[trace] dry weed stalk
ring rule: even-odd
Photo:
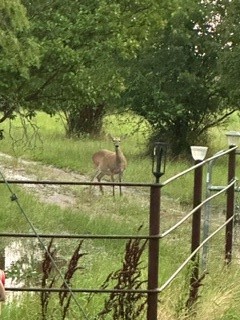
[[[42,263],[42,280],[41,282],[42,288],[52,288],[54,283],[56,279],[56,275],[51,278],[50,282],[48,281],[50,276],[51,276],[53,268],[53,264],[52,260],[53,258],[53,261],[56,256],[56,248],[52,248],[53,242],[53,238],[52,238],[47,248],[47,251],[45,251]],[[48,305],[50,296],[50,292],[48,291],[42,291],[40,296],[41,302],[42,315],[42,319],[45,320],[47,315]],[[52,259],[50,257],[51,255]]]
[[[56,248],[53,248],[53,237],[48,246],[47,250],[44,254],[42,265],[42,288],[52,288],[60,278],[56,271],[55,265],[53,261],[56,259],[57,253]],[[79,253],[83,243],[83,240],[81,240],[78,245],[73,254],[69,262],[65,273],[63,278],[64,278],[60,287],[62,289],[69,289],[71,284],[71,280],[78,269],[82,269],[78,265],[79,259],[87,253]],[[69,308],[72,295],[68,290],[59,292],[59,305],[61,306],[62,318],[60,319],[64,320],[66,318]],[[47,320],[48,306],[49,302],[51,293],[48,291],[42,291],[41,296],[42,320]]]
[[[112,313],[112,319],[117,320],[126,320],[139,319],[139,317],[143,311],[146,303],[146,298],[145,294],[141,293],[124,292],[124,290],[134,290],[141,289],[142,285],[147,282],[141,279],[141,270],[140,266],[141,262],[140,259],[145,248],[147,241],[146,239],[142,244],[142,239],[130,239],[126,244],[125,250],[125,254],[123,263],[122,268],[114,272],[110,273],[106,280],[101,288],[105,289],[111,286],[112,282],[116,282],[114,289],[123,290],[123,292],[113,292],[109,295],[108,299],[105,300],[105,304],[103,309],[98,315],[102,320],[106,314]]]
[[[64,281],[61,286],[61,289],[67,289],[67,285],[70,285],[70,282],[73,276],[78,269],[82,269],[84,268],[78,266],[78,262],[80,258],[87,254],[85,253],[80,253],[80,250],[82,246],[83,242],[83,240],[81,240],[78,245],[73,254],[69,262],[68,267],[65,273],[64,277]],[[61,291],[63,292],[59,292],[59,302],[63,310],[63,318],[61,319],[65,319],[70,303],[72,296],[69,291]]]

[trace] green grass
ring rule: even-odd
[[[3,222],[0,227],[1,231],[8,232],[24,233],[33,232],[25,218],[25,214],[30,219],[38,233],[51,233],[90,234],[132,234],[136,233],[139,226],[139,221],[131,216],[127,217],[128,212],[131,208],[130,200],[123,199],[122,203],[109,201],[113,197],[106,199],[99,199],[93,202],[84,201],[84,197],[81,199],[82,205],[81,209],[77,208],[73,209],[63,210],[56,206],[44,205],[38,202],[34,196],[27,195],[19,188],[14,186],[13,189],[18,198],[17,202],[10,199],[11,194],[5,186],[1,185],[2,208],[1,215]],[[84,258],[80,260],[80,265],[84,270],[78,272],[74,282],[74,287],[89,288],[99,288],[111,272],[120,268],[126,240],[100,240],[84,240],[83,250],[88,254]],[[65,258],[72,254],[77,244],[76,240],[69,241],[63,240],[55,240],[55,244],[62,253]],[[91,318],[104,305],[102,296],[96,295],[89,305],[86,300],[82,301],[85,310],[89,310]],[[9,305],[5,306],[3,313],[4,319],[20,319],[16,317],[24,313],[25,307],[21,303],[20,313]],[[33,316],[34,313],[40,315],[40,302],[37,303],[35,309],[25,315],[25,319],[39,319]],[[141,215],[141,222],[145,221],[143,210],[138,208],[134,208],[133,215]],[[1,244],[2,248],[14,240],[7,238]],[[95,305],[95,309],[91,311],[91,305]],[[48,245],[48,241],[44,240],[45,245]]]
[[[64,129],[58,117],[50,117],[40,113],[34,121],[39,129],[38,134],[34,133],[30,125],[28,125],[29,132],[28,137],[24,136],[18,119],[13,121],[11,132],[12,139],[7,136],[1,143],[1,151],[20,157],[26,157],[33,160],[41,161],[47,164],[51,164],[61,168],[68,168],[84,174],[90,174],[93,170],[93,165],[91,159],[92,154],[97,150],[102,148],[113,149],[112,142],[106,135],[103,139],[94,141],[87,138],[71,139],[66,138],[64,134]],[[131,132],[124,130],[128,135],[123,141],[122,147],[129,161],[129,172],[126,172],[126,179],[132,177],[137,181],[148,181],[152,179],[151,174],[151,164],[148,158],[143,156],[146,141],[145,134],[137,133],[133,136]],[[121,135],[120,129],[115,129],[111,119],[109,123],[114,127],[111,130],[106,127],[106,133],[113,131],[112,135]],[[5,132],[10,131],[9,126],[5,123]],[[133,126],[132,131],[136,130]],[[116,128],[119,126],[116,123]]]
[[[114,201],[111,195],[106,195],[102,197],[94,196],[90,197],[86,188],[80,187],[74,187],[74,192],[77,197],[77,205],[73,208],[62,209],[55,205],[49,205],[39,202],[36,196],[31,195],[15,184],[11,189],[17,194],[21,209],[15,201],[11,201],[8,188],[4,185],[0,185],[1,203],[1,223],[0,228],[1,232],[31,232],[30,227],[24,216],[23,211],[29,217],[37,231],[41,233],[106,234],[137,234],[137,229],[143,224],[141,233],[148,233],[149,192],[145,189],[126,194],[121,198],[117,196]],[[36,118],[40,135],[34,135],[30,128],[30,140],[22,139],[16,143],[12,143],[22,136],[19,120],[14,121],[11,133],[13,140],[7,136],[1,143],[1,152],[9,153],[19,158],[26,158],[80,173],[90,177],[93,172],[91,157],[92,153],[101,148],[113,149],[112,144],[106,136],[94,141],[87,138],[75,139],[67,139],[64,134],[64,130],[60,117],[49,117],[41,113]],[[207,275],[201,288],[201,297],[197,306],[197,314],[193,319],[224,320],[234,319],[240,308],[239,294],[240,290],[238,283],[239,275],[237,260],[233,262],[231,268],[223,268],[223,248],[219,247],[219,243],[223,242],[224,234],[211,241],[215,250],[211,254],[212,259],[209,265],[209,275]],[[121,144],[129,163],[123,179],[129,182],[154,182],[151,172],[151,159],[144,155],[149,127],[145,122],[141,122],[140,131],[136,133],[136,129],[139,125],[139,119],[136,119],[133,125],[125,120],[130,118],[125,115],[119,117],[109,117],[105,119],[105,132],[114,135],[128,134]],[[88,253],[81,261],[84,269],[80,270],[74,282],[75,287],[100,287],[109,273],[120,268],[123,257],[125,241],[116,240],[85,240],[83,249]],[[193,173],[189,173],[186,177],[179,178],[176,182],[163,188],[161,227],[163,231],[172,225],[191,208],[192,195]],[[179,229],[161,242],[160,273],[160,282],[163,283],[169,276],[184,260],[190,250],[191,222],[187,222],[185,226]],[[186,319],[183,308],[188,294],[187,268],[161,296],[161,301],[159,305],[159,319],[164,320],[179,320]],[[40,306],[37,294],[24,294],[23,303],[5,305],[2,312],[4,319],[40,319]],[[228,127],[210,130],[211,143],[208,155],[212,155],[218,150],[227,148],[224,132],[228,130],[236,130],[240,120],[234,116]],[[168,159],[165,175],[163,181],[189,167],[192,161]],[[87,296],[79,296],[79,301],[92,318],[103,304],[103,296],[95,295],[91,302],[87,302]],[[227,179],[226,170],[227,158],[216,163],[213,176],[214,184],[224,185]],[[69,256],[73,251],[76,245],[76,241],[55,241],[63,255]],[[147,257],[144,256],[142,275],[143,280],[147,277]],[[79,319],[79,312],[73,302],[71,319]],[[1,245],[2,249],[12,239],[4,239]],[[52,310],[58,309],[54,298],[51,306]],[[224,197],[220,202],[219,207],[225,201]],[[29,307],[29,301],[35,302]],[[4,129],[8,132],[8,124]]]

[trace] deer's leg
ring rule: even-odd
[[[96,177],[97,180],[99,181],[97,182],[101,182],[101,178],[105,175],[103,174],[102,174],[101,170],[97,169],[97,170],[91,180],[92,183]],[[103,189],[101,185],[99,187],[100,189],[100,191],[103,195]],[[92,187],[93,186],[90,186],[90,191]]]
[[[93,182],[94,180],[98,174],[98,172],[99,174],[98,169],[92,177],[91,176],[90,182]],[[92,187],[94,186],[90,185],[89,189],[90,195],[92,191]]]
[[[99,183],[100,181],[101,183],[101,179],[104,175],[101,171],[96,177]],[[101,185],[99,185],[100,192],[103,194],[104,194],[103,190],[103,186]]]
[[[120,173],[119,176],[119,181],[121,184],[122,180],[122,173]],[[121,185],[119,186],[120,196],[122,196],[122,190]]]
[[[115,186],[113,184],[113,195],[115,198]],[[115,175],[111,174],[111,181],[114,182],[114,176]]]

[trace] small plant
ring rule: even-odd
[[[78,265],[79,259],[85,255],[86,253],[79,252],[83,243],[82,239],[77,246],[69,262],[66,270],[62,278],[62,283],[59,287],[64,290],[59,293],[59,304],[61,308],[61,319],[65,320],[69,309],[72,296],[70,292],[63,289],[68,289],[71,283],[71,281],[75,273],[78,269],[82,269]],[[60,275],[56,271],[56,265],[54,262],[56,258],[57,253],[57,249],[53,247],[53,239],[51,239],[46,252],[44,254],[44,258],[42,264],[42,288],[53,288],[54,284],[56,287],[59,282]],[[42,320],[46,320],[48,313],[48,306],[50,299],[51,292],[47,291],[42,291],[40,296],[41,302]]]
[[[56,275],[51,277],[53,278],[51,279],[50,279],[53,269],[53,264],[52,260],[54,260],[56,256],[56,248],[52,248],[53,242],[53,238],[52,238],[48,246],[47,250],[44,254],[44,257],[42,263],[42,280],[41,282],[42,288],[52,288],[54,284],[56,279]],[[48,291],[42,291],[40,295],[41,304],[42,318],[44,320],[46,319],[47,315],[48,305],[50,297],[50,292]]]
[[[142,244],[140,239],[131,239],[126,243],[124,260],[121,268],[115,272],[110,273],[106,280],[103,284],[101,288],[104,289],[111,287],[112,283],[116,283],[113,288],[117,290],[122,290],[123,292],[112,292],[109,296],[105,301],[104,309],[98,314],[99,319],[104,319],[105,315],[112,314],[112,319],[117,320],[127,320],[138,319],[144,310],[144,307],[146,303],[146,297],[144,293],[124,292],[126,290],[136,290],[141,289],[142,285],[147,282],[141,279],[141,270],[140,266],[141,262],[140,259],[145,248],[147,241],[146,239]]]
[[[64,280],[61,286],[62,289],[67,289],[67,286],[70,285],[72,279],[74,275],[77,270],[82,269],[82,267],[79,267],[78,264],[79,259],[85,255],[87,253],[81,253],[80,250],[82,246],[83,242],[83,241],[84,240],[80,241],[73,254],[69,262],[68,267],[66,271],[64,276]],[[59,293],[59,303],[62,308],[62,319],[64,320],[67,314],[68,308],[69,310],[70,303],[72,296],[69,291],[63,291]]]

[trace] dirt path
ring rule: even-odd
[[[38,162],[16,158],[0,152],[0,180],[2,180],[1,174],[6,180],[14,180],[47,181],[88,182],[90,181],[90,177],[68,170],[59,169],[51,165],[45,165],[40,162]],[[21,187],[38,197],[39,201],[44,203],[57,205],[62,208],[76,208],[79,204],[79,198],[76,194],[76,187],[72,186],[57,185],[45,184],[46,185],[38,184],[22,184]],[[123,193],[129,195],[129,198],[133,197],[142,206],[149,207],[149,191],[137,188],[129,188],[123,187]],[[164,214],[166,210],[174,219],[178,216],[182,216],[184,212],[177,201],[170,199],[166,196],[162,196],[163,203],[162,204],[162,213]],[[93,187],[93,191],[96,196],[101,195],[98,187]],[[112,188],[105,188],[104,192],[112,197]],[[89,190],[89,186],[84,186],[82,187]]]
[[[84,182],[89,181],[89,177],[75,173],[76,172],[67,171],[53,167],[53,166],[44,165],[39,162],[29,161],[18,159],[3,153],[0,153],[0,179],[2,180],[1,174],[6,180],[39,180],[62,181]],[[50,185],[26,184],[22,187],[38,196],[40,201],[51,204],[56,204],[63,208],[74,206],[76,203],[76,199],[74,193],[70,189],[60,185]]]
[[[45,165],[40,162],[33,161],[16,158],[4,153],[0,153],[0,180],[18,180],[41,181],[51,181],[58,182],[56,181],[77,182],[89,182],[92,177],[79,174],[75,172],[68,170],[59,169],[51,165]],[[22,184],[21,187],[37,196],[40,201],[49,204],[55,204],[63,208],[72,207],[76,207],[77,203],[76,192],[74,192],[74,186],[55,185],[47,184],[43,185],[39,184]],[[140,197],[141,201],[145,202],[142,198],[144,192],[136,189],[122,187],[124,193],[133,194]],[[94,186],[93,191],[95,195],[100,195],[99,188]],[[104,192],[107,194],[112,195],[112,188],[105,188]],[[87,190],[90,186],[83,186]]]

